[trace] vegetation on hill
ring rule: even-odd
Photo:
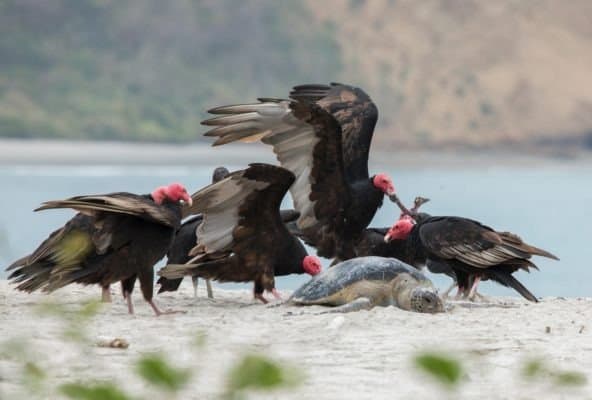
[[[28,137],[181,141],[198,138],[199,122],[208,108],[219,103],[251,98],[264,93],[281,96],[289,85],[311,80],[328,81],[340,71],[339,50],[330,25],[315,22],[306,6],[299,2],[212,0],[195,1],[127,0],[0,0],[0,137]]]
[[[0,137],[28,137],[160,141],[187,141],[199,138],[199,122],[211,106],[248,100],[260,96],[286,96],[289,87],[297,83],[342,81],[362,86],[380,106],[380,120],[376,141],[382,145],[435,146],[449,145],[476,146],[528,144],[574,145],[592,148],[592,47],[591,2],[584,0],[565,2],[510,0],[488,2],[475,0],[427,0],[419,2],[394,0],[313,0],[291,1],[259,0],[0,0]]]

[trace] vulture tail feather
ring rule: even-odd
[[[538,302],[538,300],[526,287],[510,274],[504,273],[494,273],[494,280],[504,285],[512,288],[522,295],[526,299],[532,302]]]

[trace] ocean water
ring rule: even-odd
[[[373,166],[373,171],[383,171],[391,174],[399,195],[408,205],[417,194],[430,198],[431,202],[423,206],[423,210],[434,215],[455,215],[476,219],[498,230],[507,230],[518,234],[529,243],[550,251],[560,257],[561,262],[539,258],[534,260],[541,270],[529,274],[522,272],[515,274],[536,296],[592,296],[592,215],[589,208],[592,203],[592,166],[575,164],[542,164],[536,167],[505,166],[462,169],[450,167],[398,168]],[[75,195],[127,191],[146,194],[156,186],[174,181],[183,182],[191,192],[209,183],[212,166],[0,166],[0,277],[5,278],[4,266],[35,249],[48,234],[58,228],[75,213],[68,210],[52,210],[35,213],[31,211],[43,201],[64,198]],[[371,226],[390,226],[400,213],[387,199],[374,220]],[[276,284],[279,290],[294,289],[307,280],[305,276],[278,277]],[[484,282],[479,290],[486,295],[516,295],[513,291],[491,282]],[[434,282],[443,289],[450,285],[449,277],[431,275]],[[223,284],[227,288],[247,288],[251,285]],[[291,202],[287,195],[284,206],[289,207]]]

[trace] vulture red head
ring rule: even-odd
[[[320,260],[318,257],[310,255],[309,255],[305,257],[304,258],[302,263],[304,271],[312,276],[316,275],[321,272],[322,268]]]
[[[162,186],[157,188],[151,193],[151,197],[152,197],[155,203],[160,205],[166,200],[173,202],[177,202],[182,200],[188,205],[192,205],[192,199],[183,185],[179,183],[173,183],[166,186]]]
[[[374,176],[372,181],[374,186],[381,191],[389,196],[395,194],[395,188],[393,183],[390,177],[387,174],[381,173]]]
[[[388,231],[383,240],[388,243],[389,241],[394,240],[401,240],[406,239],[415,225],[412,218],[408,216],[404,216],[397,221]]]

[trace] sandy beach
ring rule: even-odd
[[[160,306],[183,310],[187,313],[155,317],[136,291],[135,296],[136,316],[129,316],[117,286],[113,288],[114,302],[102,308],[96,316],[82,328],[89,338],[88,342],[77,342],[64,338],[64,318],[50,315],[40,304],[57,304],[64,308],[66,317],[73,315],[83,302],[99,299],[99,288],[72,285],[50,295],[18,293],[4,281],[0,281],[0,337],[3,344],[0,353],[0,390],[3,399],[40,398],[58,398],[54,387],[67,382],[102,380],[114,381],[137,398],[165,398],[143,383],[134,373],[134,363],[141,355],[155,352],[164,354],[176,366],[190,368],[195,377],[177,398],[186,399],[218,399],[223,390],[228,369],[244,354],[259,353],[301,369],[307,376],[302,386],[268,394],[253,393],[248,398],[303,399],[396,399],[400,398],[433,399],[450,398],[511,399],[592,398],[592,299],[545,298],[540,304],[530,304],[518,298],[492,298],[493,307],[456,305],[446,314],[428,315],[406,312],[392,307],[347,314],[318,314],[322,307],[297,308],[285,306],[267,307],[253,301],[248,291],[215,290],[215,300],[206,299],[204,287],[200,287],[199,297],[194,300],[190,283],[186,280],[178,293],[157,296]],[[437,383],[414,368],[412,358],[424,351],[438,351],[461,359],[465,373],[458,389],[448,392]],[[589,383],[575,387],[556,386],[548,376],[533,380],[524,379],[521,372],[527,362],[539,358],[556,371],[579,371],[587,377]],[[22,370],[25,362],[32,362],[46,372],[45,383],[34,397],[23,386]],[[123,338],[129,342],[129,349],[98,348],[95,342],[111,338]],[[19,342],[26,351],[18,356],[9,355]],[[202,346],[195,346],[197,338],[202,338]]]

